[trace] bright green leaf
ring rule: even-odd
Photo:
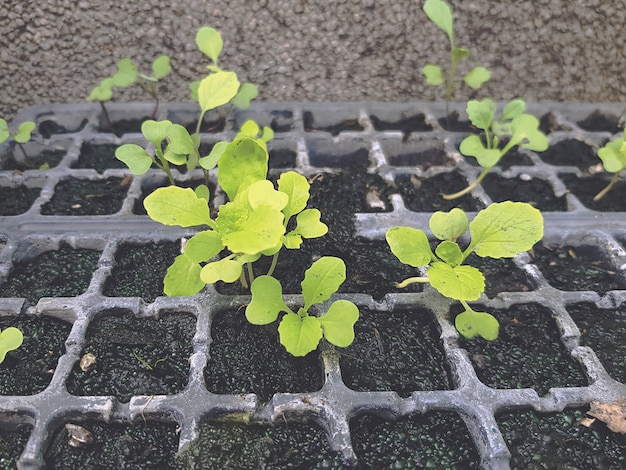
[[[5,119],[0,118],[0,143],[4,142],[5,141],[10,137],[10,133],[8,125]]]
[[[240,88],[238,92],[232,100],[232,104],[239,109],[243,110],[249,108],[251,100],[252,100],[258,96],[258,89],[255,84],[249,83],[243,83]]]
[[[224,205],[220,206],[216,221],[220,232],[223,235],[241,230],[247,220],[249,212],[247,208],[242,204],[238,202],[229,202]]]
[[[290,308],[284,303],[282,295],[282,287],[279,281],[270,276],[260,276],[253,281],[251,288],[252,299],[246,308],[245,314],[247,319],[251,324],[258,325],[263,325],[271,323],[277,319],[280,312],[292,312]]]
[[[293,171],[287,171],[289,172],[282,173],[278,181],[278,190],[288,195],[289,201],[287,205],[283,210],[286,220],[289,220],[292,216],[301,212],[306,207],[310,194],[310,185],[305,177]]]
[[[359,317],[359,311],[357,306],[351,302],[346,300],[336,300],[329,308],[326,314],[319,318],[321,324],[323,329],[323,334],[327,341],[336,346],[341,347],[347,347],[354,341],[354,325]]]
[[[119,61],[117,65],[118,69],[116,73],[112,76],[113,82],[113,86],[118,87],[127,87],[133,84],[137,79],[137,67],[130,58],[124,58]]]
[[[23,336],[22,332],[18,328],[12,327],[8,327],[0,333],[0,364],[4,361],[7,353],[18,348],[22,345],[23,341]]]
[[[218,180],[220,185],[231,201],[235,200],[238,193],[257,181],[266,179],[268,167],[268,155],[267,150],[254,139],[243,137],[233,141],[227,146],[220,159],[218,165]]]
[[[153,158],[147,153],[145,149],[138,145],[134,144],[124,144],[117,148],[115,152],[115,157],[127,165],[133,175],[143,175],[149,170],[153,162]]]
[[[202,198],[208,202],[210,198],[210,192],[209,187],[204,184],[202,184],[197,186],[194,190],[195,193],[198,198]]]
[[[247,120],[242,125],[240,129],[239,134],[246,137],[257,138],[259,133],[260,129],[258,125],[255,121],[251,120]]]
[[[262,141],[267,143],[273,139],[275,134],[272,128],[264,125],[260,138]]]
[[[482,100],[469,100],[466,109],[467,114],[472,124],[479,129],[485,130],[489,130],[494,119],[496,111],[496,103],[492,100],[487,98]]]
[[[297,215],[296,219],[297,223],[295,232],[303,237],[308,239],[322,237],[328,232],[328,226],[320,221],[321,214],[318,209],[306,209]]]
[[[429,264],[433,256],[426,234],[421,230],[408,227],[393,227],[386,232],[386,240],[393,254],[404,264],[415,267],[425,266]]]
[[[475,90],[480,89],[484,83],[490,79],[490,74],[489,70],[484,67],[479,66],[474,68],[467,74],[463,78],[464,82],[471,88]]]
[[[286,194],[275,189],[272,182],[268,180],[261,180],[254,183],[248,187],[247,194],[248,203],[253,210],[261,206],[269,206],[278,211],[282,211],[290,200]]]
[[[454,208],[447,212],[438,211],[432,214],[429,221],[429,227],[434,236],[441,240],[454,240],[461,236],[468,229],[468,221],[467,216],[464,211],[458,208]]]
[[[339,287],[346,279],[346,267],[344,262],[340,258],[325,256],[316,261],[306,270],[304,279],[301,284],[305,304],[304,309],[308,311],[310,306],[324,301],[337,291]]]
[[[235,73],[222,71],[212,74],[201,80],[198,90],[198,100],[203,113],[209,110],[219,107],[229,102],[236,94],[239,88],[239,82]]]
[[[147,120],[142,123],[141,128],[142,133],[147,140],[153,144],[156,148],[160,149],[163,140],[167,139],[167,130],[170,125],[172,125],[172,122],[168,120],[159,121],[151,120]]]
[[[222,243],[220,233],[213,230],[209,230],[198,233],[189,239],[185,245],[184,254],[193,261],[197,263],[201,263],[206,261],[220,253],[224,247]]]
[[[207,284],[213,284],[219,281],[222,281],[226,283],[231,283],[236,282],[241,277],[242,267],[240,263],[231,259],[226,258],[221,260],[209,263],[202,267],[200,274],[200,277],[203,282]]]
[[[200,158],[199,163],[202,168],[206,170],[210,170],[214,168],[218,163],[222,155],[226,149],[229,143],[224,141],[220,141],[215,144],[208,155]]]
[[[457,243],[451,241],[445,240],[439,244],[436,248],[435,253],[439,258],[447,264],[453,267],[457,266],[461,264],[463,260],[463,254],[460,248]]]
[[[196,35],[196,43],[200,51],[206,55],[216,64],[218,63],[218,59],[223,47],[223,41],[220,33],[216,29],[206,26],[199,29]]]
[[[112,77],[108,77],[103,79],[99,85],[93,89],[90,95],[85,99],[88,101],[97,101],[106,102],[112,98],[112,90],[114,85],[114,81]]]
[[[470,54],[469,50],[462,48],[454,48],[451,50],[451,54],[453,58],[453,59],[457,60],[465,58],[470,56]]]
[[[222,242],[231,252],[236,253],[256,254],[276,246],[280,241],[285,232],[283,224],[283,213],[269,206],[261,206],[249,213],[248,217],[241,225],[239,230],[222,235]],[[220,220],[218,215],[218,225]]]
[[[444,296],[457,300],[464,300],[468,301],[477,300],[484,291],[485,286],[484,277],[479,270],[471,266],[463,265],[454,267],[442,262],[433,262],[427,271],[428,278],[431,285]]]
[[[171,124],[166,130],[169,143],[169,147],[175,154],[184,154],[189,155],[197,152],[197,148],[187,129],[181,125],[177,124]]]
[[[427,14],[428,18],[448,35],[451,43],[453,43],[453,22],[451,10],[448,4],[442,0],[426,0],[422,10]]]
[[[444,76],[442,71],[440,67],[436,65],[432,64],[428,64],[423,67],[422,71],[426,79],[427,84],[436,86],[444,83]]]
[[[616,173],[626,168],[626,149],[624,149],[624,144],[625,140],[622,136],[609,142],[603,147],[599,149],[597,153],[603,164],[604,170],[610,173]]]
[[[167,55],[160,55],[153,61],[152,66],[154,77],[158,80],[165,77],[171,72],[170,57]]]
[[[499,120],[501,121],[513,119],[515,117],[523,113],[526,107],[526,103],[521,99],[514,99],[507,103],[504,108],[502,114]]]
[[[283,238],[283,242],[284,246],[288,249],[299,249],[303,241],[303,237],[293,231],[286,234]]]
[[[164,281],[164,291],[167,296],[191,296],[196,294],[203,288],[205,284],[200,278],[201,266],[185,255],[180,255],[175,258],[174,263],[168,269]]]
[[[493,316],[485,312],[476,312],[468,310],[458,314],[455,320],[455,325],[458,331],[466,338],[471,339],[478,335],[487,340],[492,341],[497,339],[499,332],[499,323]]]
[[[304,356],[316,349],[323,334],[319,319],[311,316],[306,316],[302,318],[298,315],[294,313],[286,313],[280,323],[278,329],[281,343],[290,354],[299,357]]]
[[[466,156],[472,156],[476,158],[480,166],[484,168],[489,168],[497,164],[501,157],[501,151],[496,148],[489,149],[484,146],[481,139],[478,135],[473,134],[466,137],[461,143],[459,149],[462,154]]]
[[[540,123],[537,118],[529,114],[521,114],[512,119],[511,126],[511,141],[519,143],[520,146],[532,150],[541,152],[546,151],[549,145],[548,140],[544,133],[539,128]]]
[[[28,142],[31,138],[32,131],[36,128],[36,124],[32,121],[23,121],[19,126],[18,131],[13,137],[16,142],[22,144]]]
[[[210,217],[209,209],[206,199],[198,198],[193,189],[189,188],[182,188],[175,186],[164,187],[158,188],[145,198],[144,205],[149,216],[154,220],[165,225],[175,225],[183,227],[189,227],[212,224]]]

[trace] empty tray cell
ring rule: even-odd
[[[115,157],[115,152],[118,146],[114,144],[97,144],[89,142],[85,142],[81,147],[79,158],[71,167],[80,169],[87,168],[92,168],[101,173],[108,169],[114,169],[127,168],[126,165]]]
[[[21,214],[25,212],[30,208],[41,192],[41,188],[37,187],[28,187],[24,185],[22,185],[15,187],[0,187],[0,216],[12,216]]]
[[[177,458],[180,468],[216,469],[225,470],[264,469],[343,469],[339,455],[331,450],[324,430],[314,423],[288,422],[277,420],[275,424],[269,425],[255,424],[245,425],[204,421],[200,426],[199,437]]]
[[[45,139],[48,139],[54,135],[66,134],[71,133],[76,133],[82,131],[88,123],[88,119],[86,116],[72,115],[65,115],[59,120],[55,120],[55,118],[49,119],[42,116],[38,116],[37,132]]]
[[[499,259],[486,257],[482,258],[472,252],[464,263],[477,268],[481,271],[485,278],[485,294],[490,298],[495,297],[498,293],[505,292],[526,292],[532,290],[532,286],[529,282],[524,271],[518,267],[512,259],[504,258]]]
[[[110,470],[124,468],[155,470],[175,467],[175,455],[178,449],[178,423],[153,422],[142,420],[132,424],[126,423],[107,423],[95,421],[80,421],[75,422],[69,421],[65,422],[56,429],[51,439],[51,444],[45,454],[46,468],[73,470]],[[77,447],[70,444],[70,432],[77,434],[88,433],[91,437],[91,443]],[[80,426],[81,430],[77,430],[71,426]]]
[[[439,338],[440,334],[433,316],[429,311],[418,309],[410,311],[384,312],[373,312],[361,309],[359,321],[355,324],[355,341],[345,349],[338,349],[343,381],[350,388],[357,391],[394,391],[403,397],[408,397],[413,391],[434,390],[449,390],[451,386],[445,365],[445,358]]]
[[[578,303],[567,307],[568,312],[581,331],[581,345],[591,347],[599,358],[608,373],[615,379],[626,384],[626,363],[624,359],[626,355],[626,304],[617,309],[600,309],[589,303]]]
[[[432,130],[432,126],[425,123],[425,115],[422,113],[411,114],[404,113],[394,118],[385,117],[374,115],[375,114],[370,115],[370,119],[376,131],[399,131],[406,135],[408,135],[413,132],[427,132]]]
[[[117,213],[121,208],[127,192],[130,179],[112,177],[105,180],[87,180],[70,177],[59,181],[54,189],[54,194],[50,201],[43,205],[41,211],[42,215],[71,215],[75,216],[92,215],[107,215]]]
[[[443,172],[430,177],[420,177],[416,175],[401,174],[397,176],[395,182],[407,208],[412,211],[419,212],[448,211],[453,208],[458,207],[466,211],[478,211],[483,204],[469,193],[455,200],[449,201],[443,199],[442,194],[452,194],[465,188],[468,184],[466,178],[457,171]]]
[[[163,280],[167,270],[181,250],[181,241],[143,244],[131,243],[125,243],[119,246],[115,256],[115,265],[106,281],[103,294],[110,297],[141,297],[147,302],[152,302],[159,296],[163,295]]]
[[[89,325],[84,346],[81,355],[92,354],[95,358],[95,366],[81,368],[79,363],[75,364],[66,384],[69,392],[75,395],[116,396],[121,402],[128,402],[132,396],[143,395],[175,394],[182,391],[188,383],[189,369],[189,358],[193,351],[191,343],[196,330],[196,317],[189,313],[163,313],[159,318],[149,317],[137,318],[128,311],[118,310],[102,311]]]
[[[110,109],[107,106],[108,118],[102,111],[98,116],[98,124],[97,131],[103,133],[112,133],[119,137],[128,133],[141,133],[141,128],[144,121],[155,118],[150,116],[152,109],[144,108],[136,108],[129,112],[128,109]]]
[[[563,140],[551,145],[546,151],[538,154],[543,161],[548,164],[560,166],[575,166],[584,172],[591,167],[597,165],[600,161],[595,149],[589,145],[579,140],[570,138],[570,139]]]
[[[258,110],[249,109],[245,110],[235,110],[234,115],[234,119],[237,130],[248,120],[252,120],[262,127],[267,126],[271,128],[275,133],[283,133],[292,131],[294,128],[294,122],[293,111],[286,109],[279,109],[267,111],[263,110]]]
[[[331,113],[318,112],[314,113],[310,111],[303,111],[303,124],[306,132],[322,131],[327,132],[336,137],[340,132],[349,131],[363,131],[363,127],[359,122],[357,118],[356,112],[351,111],[347,113],[340,109],[336,109]]]
[[[0,170],[6,170],[22,172],[29,170],[44,170],[56,167],[61,161],[67,152],[63,144],[59,144],[54,147],[46,146],[33,142],[28,142],[20,146],[13,142],[9,146],[3,147],[3,153],[0,154]]]
[[[32,428],[32,426],[23,424],[14,429],[0,429],[0,467],[4,470],[14,469],[17,468],[17,460],[23,451],[28,440]],[[4,417],[0,416],[0,421],[4,421]]]
[[[442,128],[451,132],[477,132],[477,129],[473,126],[469,120],[461,120],[458,111],[451,111],[446,117],[442,117],[438,119],[438,123]]]
[[[369,143],[359,140],[340,140],[335,142],[330,138],[326,139],[321,135],[314,138],[308,138],[306,141],[311,165],[319,167],[332,167],[345,168],[354,165],[365,166],[369,166]]]
[[[212,321],[211,330],[212,341],[210,347],[208,360],[204,373],[205,382],[210,392],[223,394],[256,393],[263,402],[269,400],[274,393],[283,392],[290,393],[318,391],[322,386],[323,376],[317,350],[303,357],[295,357],[288,353],[280,343],[277,330],[278,323],[260,326],[250,324],[245,318],[244,309],[219,312]]]
[[[43,297],[72,297],[77,296],[85,292],[89,286],[93,272],[96,270],[100,256],[100,251],[79,248],[75,249],[62,243],[58,250],[46,251],[32,258],[15,260],[11,271],[6,281],[0,285],[0,297],[9,298],[9,297],[26,298],[30,303],[35,304]]]
[[[621,180],[616,183],[611,190],[598,201],[594,201],[593,198],[608,185],[613,175],[608,173],[602,173],[589,176],[579,177],[573,174],[561,174],[559,176],[570,191],[588,208],[592,210],[604,212],[626,212],[626,198],[623,197],[626,193],[626,181]]]
[[[208,111],[204,115],[202,123],[199,129],[200,133],[219,133],[224,131],[226,126],[226,117],[217,111]],[[197,114],[190,113],[186,121],[171,121],[174,122],[179,123],[185,127],[190,134],[196,133],[198,121],[200,115],[199,110]]]
[[[280,139],[274,139],[268,143],[269,161],[269,168],[293,168],[296,166],[297,148],[297,144],[295,141],[291,141]]]
[[[508,178],[492,173],[487,175],[481,184],[486,192],[493,202],[501,202],[509,200],[513,201],[526,202],[543,212],[548,211],[568,211],[566,196],[556,197],[550,183],[539,178],[528,178],[520,176],[513,178]]]
[[[559,123],[556,114],[549,112],[542,115],[539,119],[540,122],[539,129],[546,135],[556,131],[564,131],[569,130],[562,127]]]
[[[623,131],[623,126],[620,126],[619,117],[612,113],[603,111],[596,109],[584,119],[577,122],[578,126],[585,130],[595,132],[610,132],[612,135]]]
[[[550,246],[539,242],[533,249],[532,263],[538,266],[544,277],[551,286],[564,291],[594,291],[602,295],[611,290],[626,289],[626,281],[623,274],[616,269],[610,261],[608,256],[599,245],[562,246]]]
[[[359,463],[358,469],[466,469],[479,467],[479,458],[466,425],[458,414],[449,412],[431,412],[425,415],[418,414],[406,416],[394,421],[385,420],[375,414],[365,414],[351,420],[352,445]]]
[[[3,330],[9,327],[15,327],[21,330],[23,335],[23,342],[21,346],[7,354],[4,361],[0,365],[0,395],[32,395],[42,392],[50,383],[59,359],[65,352],[65,342],[72,328],[71,324],[57,318],[49,316],[19,315],[21,316],[0,316],[0,329]]]
[[[511,453],[511,468],[516,469],[614,469],[623,468],[626,461],[626,443],[622,435],[609,431],[603,424],[597,421],[589,428],[579,424],[585,415],[583,410],[574,409],[557,413],[543,414],[532,411],[518,411],[503,414],[497,417],[498,425]]]
[[[558,329],[550,311],[539,304],[516,304],[507,309],[492,309],[479,306],[471,307],[476,311],[486,311],[495,317],[500,325],[499,338],[494,341],[488,341],[478,336],[470,340],[460,337],[460,346],[467,350],[479,380],[489,387],[503,389],[534,388],[539,395],[545,395],[552,387],[575,387],[589,385],[579,363],[571,357],[561,341]]]
[[[445,151],[443,142],[435,140],[404,141],[399,138],[388,137],[380,140],[381,146],[389,164],[396,166],[415,166],[420,168],[424,171],[433,166],[448,166],[452,164],[452,160]]]

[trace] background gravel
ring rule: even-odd
[[[422,10],[423,0],[243,0],[113,1],[61,0],[1,0],[0,13],[0,115],[10,119],[20,108],[37,103],[82,101],[104,76],[114,73],[117,60],[129,56],[147,73],[152,60],[162,52],[171,55],[174,73],[163,82],[163,96],[166,101],[188,100],[188,82],[203,76],[207,59],[197,50],[194,39],[198,27],[212,25],[222,32],[225,43],[221,66],[238,72],[240,79],[259,84],[259,99],[277,101],[322,101],[363,100],[396,101],[439,98],[439,91],[426,85],[420,68],[428,62],[442,63],[447,57],[446,35],[429,22]],[[484,65],[492,71],[492,80],[479,94],[500,100],[520,96],[529,101],[626,101],[626,5],[624,0],[532,0],[497,2],[490,0],[449,0],[455,14],[456,44],[470,48],[473,54],[460,72],[467,71],[469,66]],[[115,92],[114,101],[147,100],[138,86]],[[467,88],[457,99],[466,100]]]

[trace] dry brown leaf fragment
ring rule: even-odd
[[[586,414],[605,423],[610,430],[617,433],[626,434],[626,398],[622,398],[616,401],[604,403],[595,401],[590,403],[590,409]]]

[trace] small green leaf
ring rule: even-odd
[[[490,168],[498,163],[498,162],[502,156],[500,150],[496,148],[489,149],[484,146],[481,139],[478,135],[473,134],[466,137],[461,143],[459,149],[463,155],[475,157],[480,166],[484,168]]]
[[[434,236],[441,240],[454,240],[461,236],[468,229],[468,221],[467,216],[464,211],[458,208],[453,208],[448,212],[436,211],[431,217],[429,221],[429,227]]]
[[[263,275],[254,280],[251,286],[252,299],[246,308],[245,314],[247,319],[251,324],[258,325],[263,325],[271,323],[277,319],[280,312],[292,312],[290,308],[284,303],[282,295],[282,287],[279,281],[272,277]]]
[[[13,136],[14,140],[18,143],[23,144],[27,142],[31,139],[31,135],[36,126],[35,122],[31,121],[24,121],[19,125],[18,132]]]
[[[112,76],[113,82],[113,86],[118,87],[127,87],[133,84],[137,79],[137,67],[130,58],[124,58],[119,61],[117,65],[118,69],[116,73]]]
[[[472,69],[469,73],[465,75],[463,79],[466,84],[471,88],[475,90],[480,89],[485,82],[489,81],[490,77],[490,73],[488,69],[479,66]]]
[[[303,241],[302,236],[293,231],[286,234],[283,238],[283,242],[284,246],[288,249],[299,249]]]
[[[170,57],[167,55],[160,55],[153,61],[152,66],[154,77],[158,80],[165,77],[171,72]]]
[[[5,119],[1,118],[0,119],[0,143],[1,143],[5,141],[10,137],[10,133],[8,125]]]
[[[197,263],[201,263],[206,261],[220,253],[224,247],[222,243],[220,233],[213,230],[209,230],[198,233],[189,239],[185,245],[184,254],[193,261]]]
[[[478,335],[487,340],[492,341],[498,339],[499,329],[499,323],[493,316],[485,312],[476,312],[469,310],[467,310],[457,315],[455,319],[455,325],[458,331],[466,338],[471,339]]]
[[[526,103],[521,99],[514,99],[507,103],[504,108],[502,115],[499,120],[501,121],[513,119],[515,117],[523,113],[526,107]]]
[[[426,0],[422,10],[427,14],[429,19],[447,34],[450,40],[450,43],[453,43],[453,22],[451,10],[448,4],[442,0]]]
[[[260,129],[258,125],[255,121],[251,120],[247,120],[241,127],[239,133],[246,137],[257,138]]]
[[[457,60],[465,58],[470,56],[470,54],[469,50],[462,48],[453,48],[451,52],[453,59]]]
[[[346,279],[346,266],[342,259],[336,257],[324,256],[316,261],[306,270],[304,279],[301,284],[305,304],[304,308],[307,312],[310,306],[324,301],[337,291],[339,287]]]
[[[199,159],[199,163],[202,168],[206,170],[210,170],[214,168],[218,163],[222,155],[226,149],[229,143],[224,141],[220,141],[215,144],[208,155]]]
[[[289,201],[287,205],[283,210],[286,220],[289,220],[292,216],[301,212],[306,206],[310,196],[310,185],[305,177],[293,171],[287,171],[289,172],[282,173],[278,181],[278,190],[288,195]]]
[[[147,153],[145,149],[138,145],[134,144],[123,144],[115,150],[115,157],[127,165],[133,175],[143,175],[149,170],[153,162],[153,158]]]
[[[174,225],[185,227],[208,225],[212,223],[206,199],[198,198],[193,189],[189,188],[182,188],[175,186],[164,187],[158,188],[145,198],[144,205],[149,216],[155,221],[169,226]]]
[[[191,98],[192,100],[197,101],[198,101],[199,97],[198,91],[200,84],[200,80],[194,80],[196,81],[192,81],[189,85],[189,87]]]
[[[296,219],[297,223],[295,232],[303,237],[308,239],[322,237],[328,232],[328,226],[320,221],[321,214],[318,209],[306,209],[297,215]]]
[[[18,348],[22,345],[23,341],[23,336],[22,331],[17,328],[13,327],[8,327],[0,333],[0,364],[4,361],[7,353]]]
[[[249,186],[247,190],[248,197],[247,197],[250,207],[254,210],[261,206],[268,206],[278,211],[282,211],[289,201],[288,195],[275,189],[272,182],[268,180],[260,180]]]
[[[142,133],[147,140],[153,144],[156,148],[160,149],[163,140],[167,139],[167,131],[168,127],[172,125],[172,122],[168,120],[159,121],[151,120],[147,120],[142,123],[141,129]]]
[[[478,256],[497,258],[511,258],[520,253],[531,249],[533,245],[543,237],[543,219],[539,210],[526,203],[506,201],[501,203],[493,203],[479,212],[470,224],[471,241],[473,250]]]
[[[496,111],[496,103],[492,100],[487,98],[482,100],[469,100],[466,109],[467,114],[472,124],[479,129],[485,130],[489,130],[494,119]]]
[[[202,184],[197,186],[194,190],[195,193],[198,198],[202,198],[208,202],[210,198],[210,194],[209,187],[204,184]]]
[[[599,149],[597,153],[602,162],[605,171],[612,173],[616,173],[622,171],[626,166],[626,149],[624,149],[624,144],[625,140],[622,136],[607,143],[606,145]]]
[[[283,224],[283,213],[269,206],[260,206],[249,214],[247,218],[241,225],[239,230],[222,235],[222,241],[229,250],[234,253],[256,254],[272,248],[281,243],[281,239],[285,232]],[[218,225],[220,222],[218,215]]]
[[[88,101],[97,101],[106,102],[112,98],[112,90],[114,85],[114,81],[112,77],[108,77],[103,79],[99,85],[93,89],[90,95],[85,99]]]
[[[452,267],[455,267],[461,264],[463,260],[463,254],[460,248],[457,243],[451,241],[445,240],[438,245],[435,251],[436,255],[444,262]]]
[[[326,314],[319,318],[321,324],[323,329],[323,334],[327,341],[336,346],[341,347],[348,347],[354,340],[354,325],[359,317],[359,311],[357,306],[351,302],[346,300],[337,300],[331,304]]]
[[[404,264],[415,267],[425,266],[429,264],[433,257],[427,236],[422,230],[408,227],[393,227],[386,232],[386,240],[393,254]]]
[[[534,116],[527,114],[521,114],[512,119],[511,126],[511,141],[518,142],[521,147],[540,152],[546,151],[549,145],[547,138],[539,128],[539,120]]]
[[[200,51],[206,55],[216,64],[218,63],[218,59],[223,47],[223,41],[220,33],[216,29],[206,26],[199,29],[196,35],[196,43]]]
[[[242,191],[252,184],[257,181],[266,179],[268,168],[268,155],[267,150],[254,139],[246,137],[241,137],[228,144],[221,157],[218,164],[218,180],[220,185],[231,201],[236,199],[238,192]]]
[[[264,125],[260,138],[262,141],[267,143],[273,139],[275,134],[272,128]]]
[[[281,343],[290,354],[300,357],[304,356],[316,349],[323,334],[319,319],[311,316],[306,316],[302,318],[298,315],[294,313],[286,313],[280,323],[278,329]]]
[[[423,67],[422,71],[426,79],[427,84],[436,86],[444,83],[444,78],[443,73],[440,67],[436,65],[432,64],[428,64]]]
[[[187,154],[179,154],[174,152],[171,148],[167,147],[163,155],[163,158],[174,165],[178,165],[177,166],[185,164],[187,161]]]
[[[433,262],[430,266],[427,271],[428,278],[431,285],[444,296],[457,300],[464,300],[468,301],[477,300],[484,291],[485,286],[484,277],[479,270],[471,266],[462,265],[454,267],[442,262]]]
[[[239,82],[235,73],[222,71],[212,74],[201,80],[198,90],[198,100],[203,113],[207,111],[223,105],[227,103],[236,95],[239,88]]]
[[[241,277],[242,267],[240,263],[231,259],[226,258],[224,259],[206,264],[201,270],[200,277],[203,282],[207,284],[213,284],[219,281],[222,281],[226,283],[231,283],[236,282]]]
[[[167,296],[191,296],[197,294],[206,285],[200,278],[201,266],[185,255],[180,255],[175,258],[174,263],[168,269],[164,281],[164,291]]]
[[[249,83],[243,83],[240,88],[238,92],[232,100],[232,104],[239,109],[243,110],[249,108],[251,100],[252,100],[258,96],[258,89],[255,84]]]

